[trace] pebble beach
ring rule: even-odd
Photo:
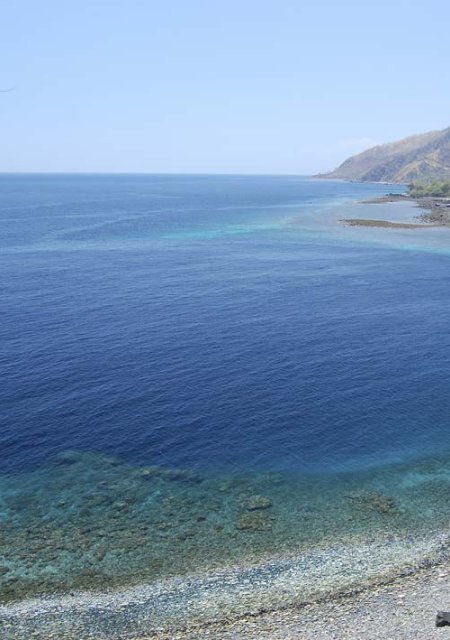
[[[256,566],[242,567],[106,592],[73,592],[68,595],[29,599],[0,607],[1,631],[3,640],[27,640],[32,637],[41,640],[137,640],[141,638],[287,638],[351,638],[362,618],[366,625],[377,620],[374,633],[385,633],[384,625],[378,625],[386,617],[391,620],[399,597],[402,605],[412,607],[419,588],[424,602],[417,610],[423,610],[426,598],[425,585],[431,581],[438,592],[428,603],[428,607],[445,608],[445,580],[447,574],[448,538],[434,539],[393,539],[343,547],[332,547],[299,557],[281,558]],[[376,599],[380,597],[385,611],[376,613]],[[430,625],[430,615],[427,609],[424,624]],[[384,638],[392,637],[385,635],[372,635],[363,637]],[[404,625],[404,620],[395,618],[394,623]],[[336,624],[341,630],[337,636]]]
[[[449,628],[435,628],[436,610],[449,608],[450,596],[450,571],[447,566],[440,566],[355,594],[349,594],[308,605],[246,618],[227,624],[212,625],[206,628],[158,636],[163,640],[195,640],[199,638],[225,640],[353,640],[361,638],[365,640],[428,640],[447,637]]]

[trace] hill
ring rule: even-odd
[[[332,172],[318,176],[322,178],[337,178],[355,181],[406,183],[419,180],[420,181],[450,179],[450,127],[440,131],[434,131],[409,137],[396,142],[376,146],[348,159]]]

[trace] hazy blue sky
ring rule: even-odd
[[[89,171],[309,173],[330,168],[351,154],[375,143],[450,125],[450,40],[449,33],[450,7],[445,1],[380,0],[376,2],[317,0],[225,0],[107,1],[85,0],[16,0],[2,4],[0,87],[17,86],[13,92],[0,94],[1,134],[0,171]]]

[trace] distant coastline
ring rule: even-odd
[[[389,228],[412,229],[424,228],[428,226],[424,224],[416,223],[407,223],[393,222],[386,220],[368,219],[356,218],[350,219],[344,219],[341,221],[350,226],[374,227],[383,228]],[[441,226],[440,225],[433,225],[429,225],[430,226]]]
[[[408,229],[413,230],[434,227],[450,227],[450,198],[428,197],[419,198],[413,197],[407,194],[387,194],[384,196],[362,201],[361,204],[380,204],[404,202],[408,202],[415,203],[423,212],[417,216],[418,222],[398,222],[390,220],[366,218],[345,218],[340,221],[349,226],[354,226],[380,228]]]
[[[414,181],[446,180],[450,179],[450,166],[448,160],[448,154],[450,146],[450,127],[440,131],[431,131],[423,134],[415,135],[391,143],[375,146],[347,159],[338,167],[332,171],[318,176],[322,178],[341,179],[359,182],[369,182],[399,184],[408,184]]]

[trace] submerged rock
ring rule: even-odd
[[[218,486],[218,491],[223,493],[231,491],[234,487],[235,485],[232,479],[227,479],[229,480],[222,481]]]
[[[272,501],[268,498],[261,495],[254,494],[250,496],[243,498],[240,504],[244,508],[249,511],[264,510],[272,507]]]
[[[120,511],[128,511],[130,505],[125,502],[121,501],[117,501],[112,504],[113,508]]]
[[[240,515],[238,518],[235,525],[238,530],[251,531],[262,531],[271,529],[274,518],[265,512],[257,511],[253,511]]]
[[[394,498],[377,491],[356,491],[348,495],[348,497],[352,502],[352,504],[362,509],[376,512],[381,514],[392,515],[398,513],[398,506]]]

